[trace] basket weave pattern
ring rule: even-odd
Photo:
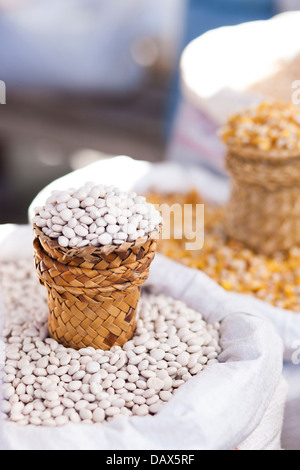
[[[269,155],[258,151],[246,149],[229,149],[226,158],[226,167],[232,178],[231,196],[227,208],[225,220],[225,231],[231,237],[242,242],[257,252],[267,255],[271,255],[278,251],[289,249],[300,244],[300,155],[290,155],[283,153]]]
[[[141,287],[147,279],[149,274],[149,269],[155,255],[157,240],[156,234],[152,234],[134,243],[125,243],[118,247],[111,246],[99,247],[88,247],[81,249],[67,249],[60,247],[56,241],[46,237],[40,229],[34,226],[34,253],[35,263],[40,282],[47,288],[48,295],[49,317],[48,323],[50,336],[67,347],[78,349],[91,346],[97,349],[107,350],[114,346],[121,346],[132,337],[136,326],[136,316]]]

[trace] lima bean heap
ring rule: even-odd
[[[33,222],[50,238],[58,240],[59,245],[66,248],[92,246],[98,247],[106,245],[120,245],[125,242],[133,242],[158,229],[162,221],[161,215],[152,204],[148,203],[145,197],[137,195],[135,192],[127,193],[113,186],[97,185],[92,182],[88,182],[83,186],[77,189],[72,187],[66,191],[53,190],[43,207],[36,207]]]
[[[219,324],[207,324],[200,314],[189,308],[181,302],[165,296],[143,293],[140,301],[137,328],[133,338],[122,347],[114,347],[109,351],[96,350],[90,347],[78,351],[62,346],[48,336],[47,320],[48,312],[44,291],[38,284],[33,264],[29,261],[21,261],[2,264],[0,270],[1,286],[5,310],[3,337],[1,345],[1,378],[3,382],[1,409],[1,416],[20,425],[51,426],[60,426],[70,423],[101,423],[109,421],[118,416],[144,416],[157,414],[182,385],[204,369],[217,362],[220,353]]]

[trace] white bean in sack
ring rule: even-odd
[[[210,325],[205,322],[200,314],[178,301],[162,295],[158,296],[144,293],[141,297],[136,331],[133,338],[122,347],[114,347],[109,351],[96,350],[90,347],[78,351],[62,346],[49,336],[47,327],[48,309],[46,296],[43,287],[39,285],[33,264],[26,259],[15,262],[3,263],[0,268],[1,289],[5,309],[3,335],[4,356],[3,361],[5,365],[2,372],[3,386],[3,399],[1,403],[1,417],[21,425],[48,426],[62,426],[70,422],[101,423],[115,419],[118,415],[143,416],[157,414],[184,383],[217,361],[220,352],[219,339],[219,324]]]

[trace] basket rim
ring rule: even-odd
[[[238,146],[226,145],[229,153],[238,158],[242,159],[244,158],[249,160],[258,161],[265,162],[263,161],[271,162],[275,164],[279,164],[281,163],[285,164],[300,159],[300,150],[296,150],[292,151],[291,150],[271,151],[264,151],[257,148],[253,146],[248,146],[242,147]]]
[[[122,253],[126,252],[135,248],[140,248],[145,245],[148,241],[158,240],[161,232],[162,225],[161,223],[158,229],[148,233],[148,235],[144,237],[140,238],[133,242],[125,242],[120,245],[106,245],[98,247],[90,246],[83,247],[79,248],[77,247],[67,248],[63,247],[58,243],[57,239],[53,239],[43,233],[43,231],[35,224],[33,224],[33,230],[37,238],[41,239],[48,244],[50,248],[59,251],[63,255],[69,257],[73,257],[84,258],[86,254],[95,256],[108,255],[112,253]]]

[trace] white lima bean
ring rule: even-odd
[[[62,426],[68,423],[102,423],[115,419],[120,415],[137,416],[155,415],[168,402],[179,387],[206,368],[217,362],[221,349],[219,343],[220,324],[207,324],[200,314],[188,308],[183,303],[162,295],[143,294],[140,301],[137,327],[134,337],[122,347],[113,347],[110,352],[86,348],[76,351],[58,344],[54,339],[49,338],[47,325],[48,311],[46,295],[43,288],[39,285],[32,261],[22,260],[3,263],[0,268],[1,291],[4,304],[4,318],[3,339],[1,351],[5,365],[2,372],[3,384],[3,397],[0,408],[0,418],[16,422],[20,426],[30,424],[36,426]],[[70,205],[77,205],[69,199]]]
[[[88,182],[78,189],[72,188],[66,191],[54,190],[46,201],[44,207],[36,207],[33,222],[43,231],[45,235],[53,239],[57,239],[59,245],[65,248],[81,248],[87,246],[100,247],[104,245],[120,245],[125,242],[131,242],[149,235],[152,231],[157,230],[162,223],[162,217],[152,204],[148,203],[145,198],[134,193],[128,194],[113,186],[106,186]]]

